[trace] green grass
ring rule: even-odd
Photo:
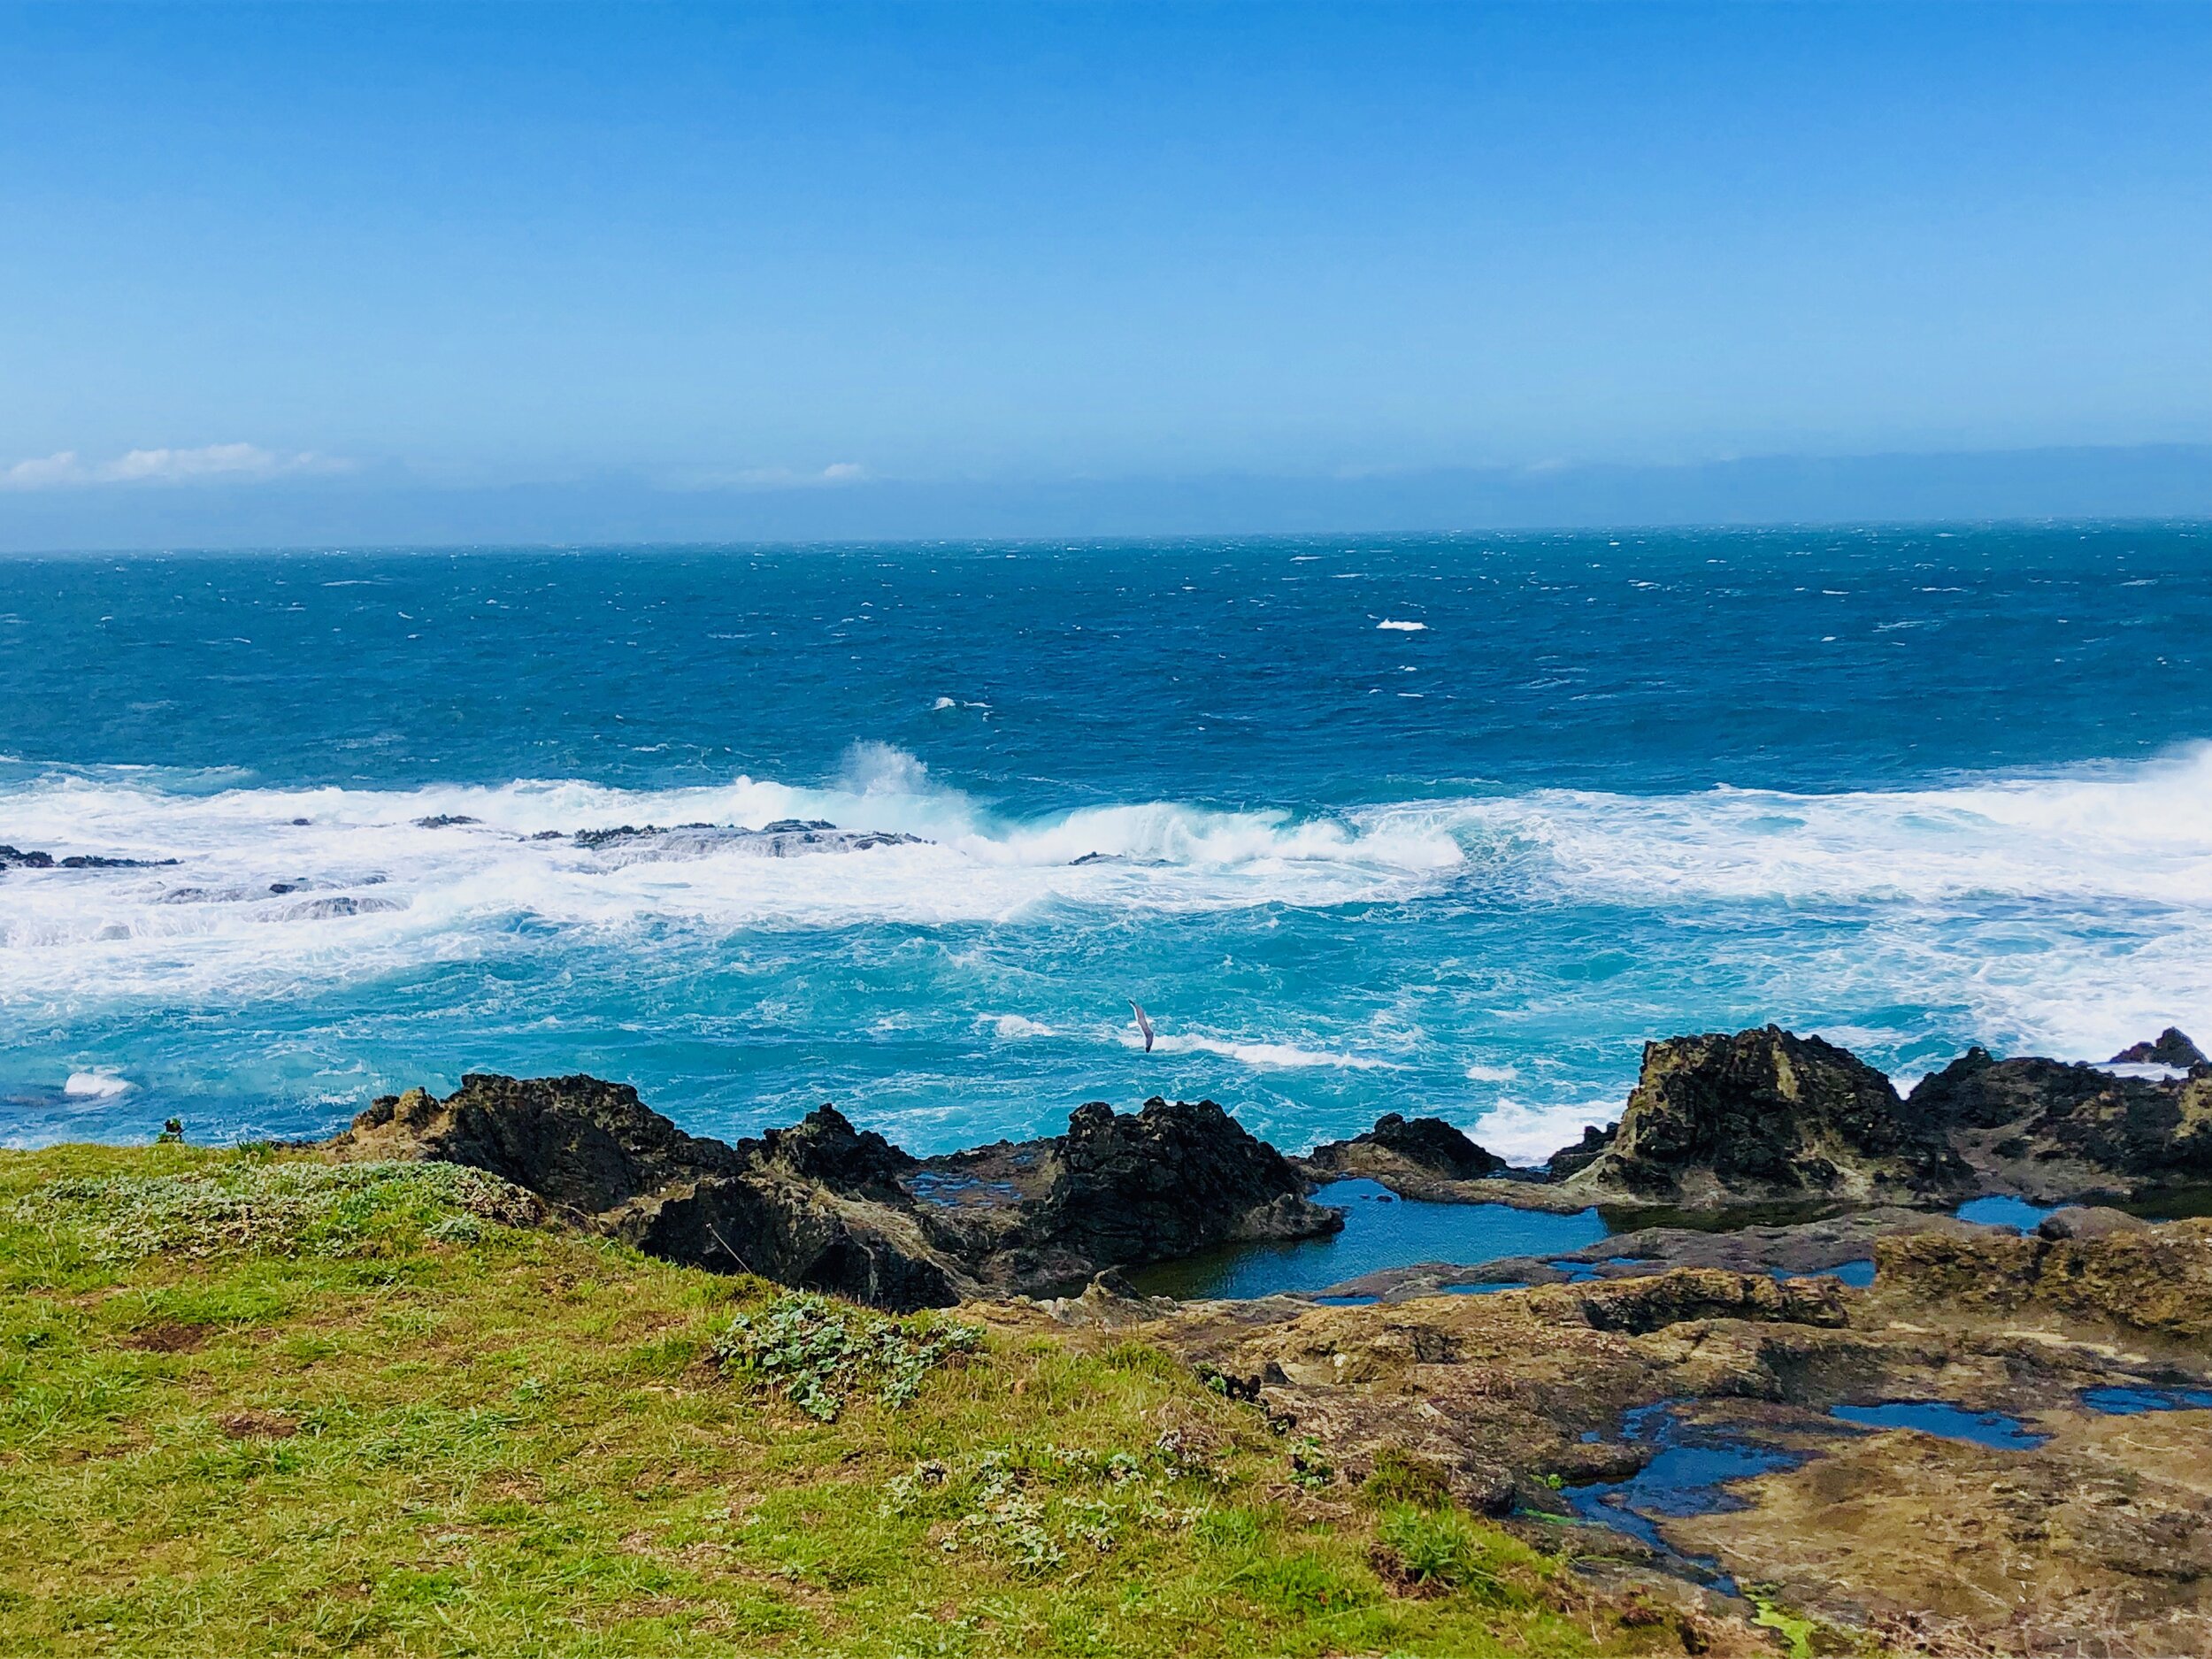
[[[657,1263],[598,1241],[518,1226],[512,1190],[433,1165],[332,1169],[274,1155],[162,1147],[0,1154],[0,1654],[165,1655],[1464,1655],[1680,1652],[1671,1632],[1625,1629],[1565,1586],[1564,1571],[1498,1531],[1446,1509],[1374,1508],[1341,1482],[1314,1491],[1254,1408],[1221,1399],[1158,1349],[927,1317],[908,1322]]]

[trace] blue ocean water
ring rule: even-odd
[[[483,1069],[611,1076],[698,1131],[749,1132],[828,1099],[920,1151],[1056,1129],[1080,1100],[1211,1094],[1286,1147],[1354,1131],[1386,1110],[1442,1114],[1510,1155],[1533,1159],[1617,1111],[1647,1037],[1772,1020],[1824,1033],[1909,1076],[1975,1042],[2096,1059],[2170,1023],[2212,1030],[2212,526],[2064,526],[1041,545],[116,557],[0,561],[0,843],[173,865],[0,872],[0,1141],[142,1137],[174,1113],[196,1138],[326,1132],[373,1094]],[[909,834],[919,841],[770,859],[743,840],[594,849],[541,832],[791,818]],[[1133,997],[1161,1032],[1148,1056],[1129,1019]]]

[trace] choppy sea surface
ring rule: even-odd
[[[752,1131],[828,1099],[918,1151],[1055,1130],[1079,1101],[1210,1094],[1286,1148],[1356,1130],[1386,1110],[1442,1114],[1507,1154],[1533,1160],[1618,1110],[1647,1037],[1772,1020],[1824,1033],[1909,1078],[1975,1042],[2096,1060],[2169,1023],[2212,1027],[2212,526],[2069,525],[874,548],[112,557],[0,560],[0,844],[169,864],[0,872],[0,1142],[141,1138],[176,1114],[195,1139],[326,1133],[376,1093],[482,1070],[615,1077],[695,1131]],[[918,839],[768,856],[762,839],[696,834],[591,846],[544,833],[793,819]],[[1151,1012],[1160,1041],[1143,1053],[1128,1001]]]

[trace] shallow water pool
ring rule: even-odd
[[[1450,1204],[1398,1198],[1373,1180],[1350,1179],[1327,1184],[1315,1193],[1316,1202],[1346,1210],[1345,1230],[1327,1239],[1228,1246],[1172,1263],[1159,1263],[1131,1273],[1132,1281],[1146,1294],[1192,1297],[1250,1298],[1278,1293],[1317,1291],[1380,1271],[1428,1262],[1468,1266],[1509,1256],[1546,1256],[1581,1249],[1608,1235],[1609,1230],[1595,1209],[1563,1215],[1493,1204]]]
[[[1939,1437],[2001,1449],[2031,1449],[2044,1444],[2050,1437],[2030,1430],[2017,1418],[1994,1412],[1975,1412],[1942,1402],[1896,1401],[1870,1405],[1840,1405],[1832,1408],[1831,1415],[1843,1421],[1876,1429],[1910,1429]]]

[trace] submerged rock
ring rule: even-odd
[[[1310,1173],[1329,1178],[1353,1177],[1391,1180],[1394,1189],[1419,1197],[1419,1186],[1425,1180],[1464,1181],[1503,1176],[1509,1167],[1506,1160],[1485,1149],[1448,1122],[1434,1118],[1407,1118],[1397,1112],[1379,1117],[1372,1129],[1351,1139],[1320,1145],[1301,1161]]]
[[[1231,1240],[1306,1238],[1341,1228],[1341,1212],[1310,1202],[1296,1170],[1213,1103],[1150,1101],[1138,1115],[1118,1116],[1102,1102],[1078,1109],[1064,1136],[919,1161],[825,1105],[792,1127],[733,1144],[687,1134],[641,1102],[634,1088],[584,1076],[530,1079],[472,1073],[443,1101],[419,1090],[378,1100],[328,1147],[341,1157],[435,1158],[484,1168],[541,1194],[580,1222],[668,1259],[723,1271],[742,1271],[892,1308],[943,1305],[979,1294],[1047,1294],[1079,1287],[1104,1268],[1164,1260]]]
[[[826,820],[778,820],[757,829],[698,822],[670,827],[623,826],[606,829],[577,831],[571,839],[575,846],[590,851],[626,855],[636,858],[682,858],[733,851],[775,858],[820,853],[859,852],[886,847],[926,844],[922,838],[901,833],[842,830]]]
[[[58,857],[43,849],[21,849],[11,845],[0,844],[0,873],[12,868],[41,870],[135,869],[173,866],[179,862],[176,858],[146,859],[95,855],[70,855]]]
[[[1786,1202],[1842,1202],[1859,1204],[1920,1201],[1962,1193],[1972,1173],[1944,1139],[1927,1110],[1901,1102],[1887,1077],[1839,1047],[1770,1025],[1731,1035],[1716,1033],[1647,1044],[1640,1079],[1609,1142],[1563,1183],[1593,1201],[1700,1208]]]

